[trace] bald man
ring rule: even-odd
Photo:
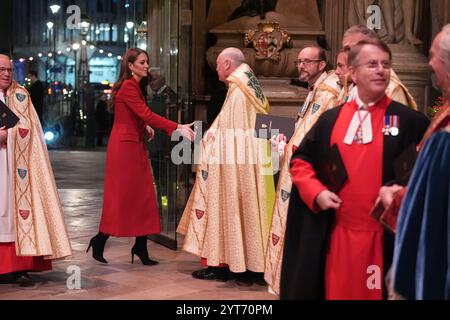
[[[237,274],[238,284],[251,284],[262,279],[270,222],[270,214],[273,207],[275,189],[270,159],[265,160],[261,156],[262,146],[268,142],[254,137],[253,133],[257,113],[268,114],[269,104],[254,73],[246,63],[243,53],[235,48],[227,48],[217,57],[217,71],[219,79],[229,87],[226,99],[219,114],[201,141],[200,148],[200,159],[195,184],[178,227],[178,232],[185,235],[183,249],[200,257],[205,268],[192,273],[193,278],[205,280],[229,280],[231,272]]]
[[[4,55],[0,55],[0,100],[8,106],[20,119],[17,125],[12,128],[0,127],[0,275],[12,274],[15,279],[23,278],[26,271],[43,271],[51,269],[51,260],[65,257],[71,255],[71,249],[65,225],[62,211],[40,123],[28,92],[13,80],[13,70],[10,58]]]

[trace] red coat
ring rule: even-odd
[[[141,236],[160,232],[160,219],[157,206],[153,181],[149,163],[144,135],[146,124],[164,131],[170,135],[177,127],[177,123],[166,119],[150,111],[141,92],[137,81],[132,77],[124,82],[115,97],[115,119],[107,149],[103,209],[99,231],[112,236],[127,237]]]

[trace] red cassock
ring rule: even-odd
[[[6,274],[18,271],[32,271],[36,272],[43,271],[47,271],[52,269],[52,265],[51,260],[46,260],[42,257],[22,257],[17,256],[16,252],[15,243],[14,242],[10,243],[0,243],[0,274]]]
[[[349,145],[342,143],[356,108],[355,102],[348,107],[343,109],[337,121],[340,125],[336,125],[331,136],[331,144],[337,144],[339,148],[349,176],[349,183],[340,190],[339,195],[343,202],[340,209],[336,211],[336,223],[331,234],[330,247],[326,263],[326,299],[353,299],[382,300],[383,272],[383,226],[368,214],[377,198],[378,192],[382,185],[383,145],[383,128],[385,111],[391,100],[386,97],[375,106],[371,108],[371,115],[373,135],[373,141],[368,144],[355,144]]]
[[[330,246],[326,257],[325,276],[325,299],[330,300],[382,300],[383,272],[383,228],[369,213],[378,196],[378,192],[382,185],[383,143],[383,121],[386,110],[391,101],[386,96],[371,109],[373,140],[370,144],[356,144],[348,145],[343,142],[349,126],[357,107],[354,101],[344,106],[341,111],[332,132],[330,145],[337,144],[348,174],[348,181],[338,193],[343,205],[336,211],[336,221],[331,232]],[[326,188],[319,181],[311,164],[299,159],[295,159],[296,167],[292,170],[294,183],[300,187],[299,191],[302,197],[311,209],[317,195]]]
[[[143,236],[160,232],[160,221],[150,166],[144,137],[146,124],[164,131],[170,136],[177,127],[177,123],[166,119],[152,112],[148,107],[140,90],[138,82],[132,77],[124,82],[115,97],[115,119],[107,149],[103,209],[99,231],[112,236],[127,237]]]

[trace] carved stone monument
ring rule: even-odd
[[[271,105],[271,113],[295,117],[298,108],[307,95],[307,91],[302,88],[290,85],[291,79],[298,77],[295,61],[300,50],[306,45],[316,42],[316,37],[325,35],[322,26],[316,0],[278,0],[273,11],[262,12],[256,15],[250,10],[248,15],[241,15],[236,19],[227,21],[240,6],[247,5],[249,1],[230,0],[212,0],[207,20],[207,25],[211,33],[217,37],[217,43],[207,51],[207,59],[210,67],[215,70],[217,57],[223,49],[230,46],[240,48],[243,52],[249,64],[256,74]],[[275,3],[269,0],[268,6],[254,6],[254,8],[268,8]],[[262,15],[266,19],[261,19]]]

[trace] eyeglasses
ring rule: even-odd
[[[307,66],[315,62],[319,62],[324,60],[317,59],[315,60],[306,59],[304,60],[298,60],[294,61],[294,63],[297,67],[301,65],[301,64],[305,64],[303,65]]]
[[[391,69],[392,65],[393,64],[389,61],[369,61],[368,63],[356,65],[359,66],[365,66],[368,70],[372,71],[376,71],[380,65],[385,71]]]
[[[13,69],[12,68],[8,68],[0,67],[0,74],[5,74],[9,73],[11,74],[13,73]]]

